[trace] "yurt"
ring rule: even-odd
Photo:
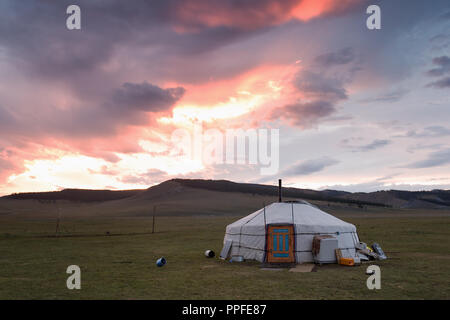
[[[356,254],[355,246],[359,241],[355,226],[339,219],[325,212],[305,201],[275,202],[227,226],[222,253],[222,258],[231,258],[236,257],[247,260],[255,260],[267,263],[298,263],[313,262],[312,244],[315,235],[330,235],[338,239],[338,247],[344,256],[352,257]]]

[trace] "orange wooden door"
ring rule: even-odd
[[[294,230],[292,225],[269,225],[267,235],[266,241],[267,245],[267,262],[282,263],[291,263],[295,262],[294,247],[295,242],[294,235]]]

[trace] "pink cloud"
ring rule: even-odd
[[[177,31],[182,32],[192,32],[204,27],[233,27],[248,30],[252,30],[281,24],[294,19],[302,21],[306,21],[323,16],[343,14],[361,4],[360,0],[289,0],[281,1],[269,0],[247,1],[236,3],[232,1],[214,0],[207,1],[193,0],[186,0],[175,8],[175,18],[173,22]]]

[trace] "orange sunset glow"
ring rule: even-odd
[[[244,182],[271,183],[281,176],[288,185],[308,188],[371,191],[396,187],[412,190],[450,187],[448,134],[448,56],[446,51],[445,21],[435,18],[437,12],[427,7],[413,6],[410,19],[401,23],[393,18],[399,9],[394,6],[385,12],[386,29],[371,31],[365,26],[367,1],[331,0],[248,1],[239,6],[232,1],[209,1],[187,0],[176,6],[161,3],[143,4],[141,10],[125,10],[115,1],[106,11],[102,4],[94,5],[84,28],[74,33],[60,26],[52,13],[57,10],[39,3],[30,23],[25,26],[16,20],[19,15],[26,19],[31,13],[18,4],[3,13],[4,19],[17,36],[6,36],[1,39],[0,128],[0,193],[58,190],[66,188],[119,189],[145,188],[175,177],[237,180]],[[223,132],[228,129],[278,129],[280,134],[278,175],[262,176],[256,164],[207,164],[196,158],[180,158],[171,137],[177,129],[190,130],[199,123],[203,130],[214,129]],[[413,42],[408,35],[419,23],[421,32]]]

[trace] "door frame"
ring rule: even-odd
[[[268,263],[296,263],[296,238],[295,225],[287,223],[275,223],[266,225],[265,248],[265,254],[264,261]],[[274,228],[282,228],[282,227],[290,229],[289,234],[290,235],[289,242],[289,255],[290,253],[289,259],[272,257],[271,254],[271,248],[272,242],[269,242],[271,234],[271,230]]]

